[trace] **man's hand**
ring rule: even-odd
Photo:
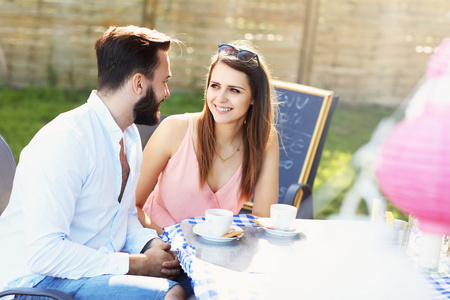
[[[129,256],[129,270],[128,274],[133,275],[138,275],[158,277],[162,277],[170,279],[174,279],[180,272],[180,265],[175,252],[170,250],[170,245],[157,238],[155,238],[151,243],[149,249],[142,254],[133,254]]]

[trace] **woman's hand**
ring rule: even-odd
[[[143,227],[152,229],[156,230],[157,234],[160,235],[164,233],[164,230],[156,224],[152,222],[147,214],[141,208],[137,206],[137,212],[138,218],[141,223]]]

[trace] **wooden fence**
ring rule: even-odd
[[[50,84],[73,88],[95,88],[97,71],[93,46],[99,35],[111,25],[121,25],[134,24],[158,29],[185,42],[185,47],[174,46],[171,51],[171,68],[174,76],[170,83],[171,91],[201,89],[210,57],[216,50],[218,43],[239,39],[252,40],[262,51],[267,60],[271,65],[276,78],[332,90],[339,94],[342,102],[398,105],[412,90],[423,76],[429,56],[450,31],[450,0],[249,0],[245,1],[169,0],[0,0],[0,79],[15,87]]]

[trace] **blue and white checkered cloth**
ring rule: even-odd
[[[211,267],[211,264],[195,257],[195,248],[187,244],[187,242],[182,231],[180,222],[170,227],[164,228],[165,232],[161,237],[165,241],[171,243],[172,249],[178,251],[178,258],[183,269],[192,280],[192,283],[197,299],[225,299],[219,295],[226,295],[226,299],[258,299],[262,298],[262,289],[253,289],[243,288],[242,285],[249,286],[249,284],[260,285],[265,281],[260,279],[266,275],[258,274],[253,275],[250,283],[244,273],[230,270],[217,266]],[[233,217],[233,225],[241,227],[251,227],[256,225],[251,220],[256,218],[250,215],[237,215]],[[195,224],[204,222],[204,217],[192,217],[181,222]]]
[[[270,282],[268,275],[253,273],[248,277],[248,273],[235,271],[220,267],[199,259],[195,257],[195,248],[189,245],[186,240],[182,231],[180,223],[178,223],[170,227],[164,228],[165,231],[161,238],[172,245],[172,249],[178,251],[178,258],[183,269],[192,280],[192,283],[196,297],[200,300],[207,299],[263,299],[267,290],[267,286],[263,286],[265,282]],[[426,273],[425,275],[433,287],[433,294],[435,299],[440,300],[446,300],[450,299],[450,276],[448,272],[442,273],[434,273]],[[256,218],[250,215],[237,215],[233,217],[233,225],[241,227],[253,227],[257,226],[251,220]],[[204,217],[192,217],[181,222],[182,223],[187,222],[193,224],[204,222]]]
[[[443,300],[446,299],[450,299],[450,278],[449,274],[437,273],[433,273],[435,274],[429,274],[427,277],[430,281],[433,286],[435,291],[432,293],[435,295],[435,299]]]

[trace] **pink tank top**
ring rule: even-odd
[[[240,197],[240,185],[242,173],[242,165],[238,168],[236,172],[224,186],[214,193],[206,182],[200,190],[199,185],[199,173],[197,157],[194,148],[192,139],[193,123],[191,116],[188,116],[188,129],[176,153],[167,163],[160,176],[157,184],[144,205],[143,209],[154,223],[161,227],[166,227],[174,224],[191,217],[204,216],[206,210],[210,208],[222,208],[230,210],[235,214],[238,214],[246,199]]]

